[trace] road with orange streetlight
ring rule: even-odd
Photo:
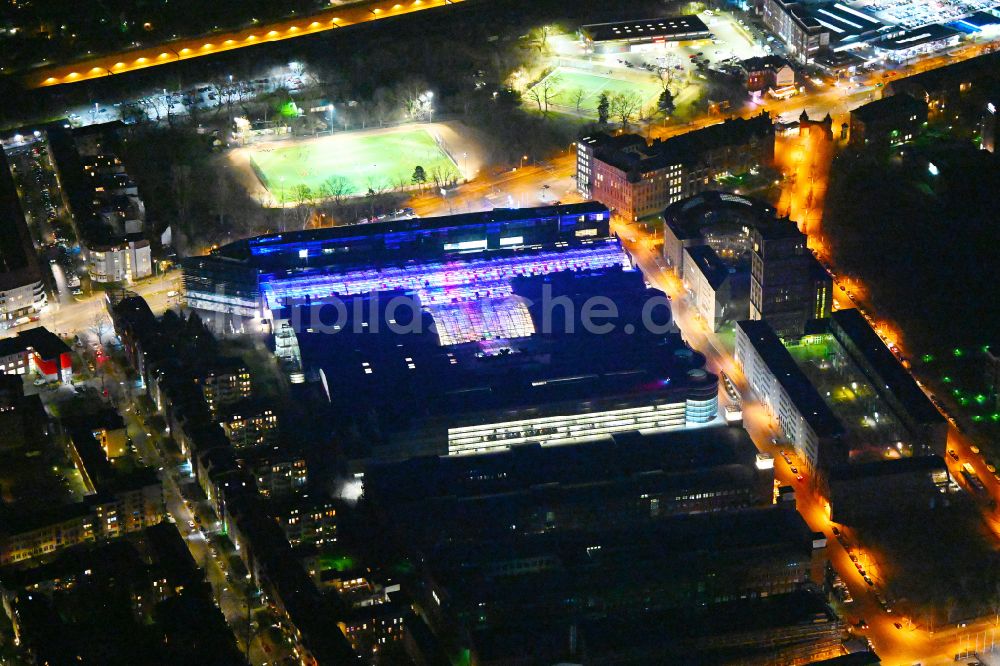
[[[831,564],[850,590],[853,601],[845,606],[845,622],[857,625],[862,619],[867,625],[864,629],[853,626],[851,631],[870,640],[885,664],[953,664],[955,655],[990,648],[1000,625],[995,618],[983,618],[966,626],[928,627],[915,622],[890,606],[885,610],[878,598],[888,573],[882,555],[861,548],[848,530],[830,521],[829,504],[814,485],[812,476],[804,472],[806,466],[788,449],[790,464],[783,459],[778,424],[750,392],[729,348],[713,333],[685,300],[685,291],[679,279],[666,269],[654,236],[649,235],[640,224],[616,223],[616,229],[625,247],[650,284],[669,295],[674,319],[689,345],[706,355],[706,366],[714,372],[725,371],[742,395],[744,426],[759,449],[774,455],[776,479],[796,490],[796,507],[812,530],[823,533],[827,540],[827,553]],[[973,454],[961,434],[952,430],[948,447],[962,450],[960,463],[950,460],[954,472]],[[980,458],[972,463],[991,492],[1000,492],[1000,482],[988,472],[985,461]],[[1000,518],[991,515],[992,510],[985,507],[993,531],[1000,536]],[[729,399],[720,387],[720,406]],[[862,571],[874,582],[872,586],[863,578]]]
[[[33,88],[80,82],[257,45],[323,32],[391,17],[457,4],[464,0],[375,0],[326,10],[304,17],[266,24],[256,25],[250,28],[173,41],[149,47],[124,51],[67,64],[38,68],[25,75],[26,86]]]

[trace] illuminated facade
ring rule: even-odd
[[[651,293],[647,292],[641,274],[620,266],[571,270],[513,278],[507,286],[527,335],[507,338],[444,334],[433,305],[434,328],[402,335],[383,331],[373,335],[372,311],[362,306],[366,319],[347,323],[335,336],[318,332],[305,324],[298,337],[305,373],[318,376],[336,414],[347,423],[356,422],[352,436],[361,439],[359,458],[377,460],[406,458],[417,455],[466,455],[501,451],[530,442],[548,446],[575,444],[629,431],[656,432],[703,426],[717,421],[717,376],[704,370],[704,357],[687,348],[676,333],[636,330],[635,323]],[[600,296],[615,304],[621,318],[618,329],[604,333],[586,329],[576,306]],[[563,299],[569,314],[549,313],[540,291],[550,288],[552,300]],[[467,329],[458,327],[463,334],[478,330],[479,323]],[[354,301],[347,302],[347,310],[355,311]]]
[[[380,290],[421,288],[421,299],[432,304],[438,294],[450,302],[458,285],[471,284],[478,269],[490,270],[476,260],[563,251],[611,237],[608,210],[598,203],[589,203],[518,209],[496,209],[485,212],[301,231],[246,239],[227,245],[204,257],[194,257],[184,260],[184,284],[190,308],[269,319],[286,299],[318,299]],[[418,265],[427,269],[426,290],[412,270]],[[478,291],[490,291],[484,283]],[[524,267],[529,271],[545,267]],[[482,275],[487,281],[496,276]]]
[[[251,379],[248,369],[237,359],[219,359],[212,369],[195,379],[196,383],[201,387],[206,402],[213,415],[221,408],[250,397],[251,393]]]
[[[812,470],[847,462],[847,449],[841,444],[846,430],[799,368],[784,345],[769,325],[761,321],[741,321],[736,324],[735,359],[748,381],[750,388],[759,398],[769,416],[777,421],[783,436],[789,440],[799,455]]]
[[[749,119],[736,118],[664,140],[656,140],[649,144],[636,134],[614,137],[604,134],[597,134],[582,139],[577,146],[577,187],[580,192],[608,206],[616,217],[630,221],[658,214],[669,204],[703,191],[719,188],[717,179],[728,174],[743,174],[773,163],[775,129],[768,112]]]

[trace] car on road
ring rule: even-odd
[[[189,520],[188,522],[187,520],[187,525],[190,530],[194,530],[195,529],[195,525],[194,522]]]
[[[791,465],[790,470],[793,474],[798,474],[798,470],[796,467],[792,466]]]
[[[992,462],[988,461],[987,462],[986,467],[989,472],[992,473],[996,473],[996,467]]]
[[[859,629],[867,629],[869,625],[868,624],[864,619],[865,618],[859,618],[859,620],[853,625]]]
[[[836,536],[840,536],[841,533],[838,527],[834,526],[832,529],[832,533]]]
[[[871,578],[866,575],[863,577],[865,581],[870,587],[874,587],[874,582]]]
[[[979,454],[980,450],[978,446],[974,445],[973,444],[970,448],[973,454]]]
[[[948,451],[948,455],[955,461],[959,461],[960,459],[958,455],[953,449],[949,449]]]
[[[902,624],[899,622],[895,622],[894,625],[897,629],[901,630],[902,628]]]
[[[803,475],[800,474],[796,477],[799,482],[804,482],[805,479]]]

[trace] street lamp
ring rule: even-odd
[[[434,95],[432,91],[426,91],[418,96],[418,100],[421,104],[422,107],[426,108],[429,118],[429,122],[433,122],[433,99]]]
[[[528,156],[526,155],[522,155],[521,158],[519,166],[519,168],[523,168],[524,161],[528,159]]]

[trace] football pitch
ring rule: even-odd
[[[276,144],[250,148],[250,162],[257,176],[277,201],[293,201],[301,185],[308,187],[314,196],[323,196],[325,182],[332,178],[342,179],[346,182],[349,195],[363,195],[371,188],[389,188],[410,184],[415,167],[422,166],[430,182],[432,173],[437,170],[448,179],[459,177],[458,167],[425,129],[413,129],[403,131],[390,130],[356,134],[343,134],[284,145]]]
[[[659,84],[650,77],[644,77],[637,73],[635,79],[612,78],[612,76],[572,69],[560,66],[547,76],[548,81],[558,76],[558,91],[554,100],[559,106],[576,111],[576,90],[584,90],[584,98],[580,106],[581,114],[596,116],[599,98],[602,92],[606,92],[609,96],[619,93],[637,93],[642,99],[644,108],[656,101],[660,92]],[[649,79],[647,81],[637,80],[641,77]]]

